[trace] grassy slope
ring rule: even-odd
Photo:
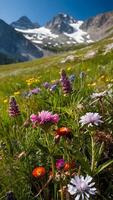
[[[29,184],[28,183],[30,178],[29,174],[33,168],[38,159],[35,154],[37,150],[36,142],[37,134],[34,130],[28,129],[28,132],[20,126],[16,132],[14,129],[15,127],[13,123],[9,118],[7,113],[8,107],[8,103],[3,101],[9,99],[9,96],[14,95],[14,92],[20,92],[20,95],[15,95],[17,100],[20,107],[21,112],[23,113],[22,118],[19,123],[22,124],[26,119],[30,113],[36,112],[42,109],[53,111],[55,113],[60,113],[61,121],[59,125],[66,125],[73,129],[77,135],[79,130],[75,123],[75,120],[78,121],[80,116],[84,112],[89,111],[94,111],[99,112],[99,108],[93,107],[87,103],[89,98],[88,95],[96,91],[102,91],[106,89],[113,81],[113,77],[112,73],[113,69],[113,53],[112,51],[103,56],[103,50],[106,44],[112,43],[112,39],[105,39],[100,42],[93,44],[88,47],[73,51],[60,54],[59,55],[32,61],[30,62],[15,64],[0,67],[0,106],[1,128],[1,134],[0,139],[7,143],[8,154],[6,150],[6,158],[0,160],[0,176],[2,180],[0,184],[1,191],[0,198],[9,190],[13,188],[17,195],[19,200],[26,200],[31,199],[30,194]],[[65,68],[68,75],[75,74],[76,78],[74,85],[75,90],[71,97],[66,97],[61,94],[60,98],[57,92],[53,95],[45,91],[43,91],[41,95],[34,96],[29,99],[23,98],[23,93],[38,86],[42,88],[42,83],[46,81],[52,82],[60,77],[59,72],[61,68]],[[15,159],[15,155],[17,155],[23,150],[27,151],[29,155],[26,159],[21,160]],[[89,59],[84,59],[84,55],[89,51],[93,51],[98,50],[97,54],[93,58]],[[71,62],[66,62],[65,64],[61,64],[61,60],[67,57],[69,55],[75,55],[75,61]],[[37,83],[34,83],[29,86],[27,85],[26,80],[33,77],[39,80]],[[86,102],[85,111],[80,111],[77,109],[77,105]],[[85,81],[82,82],[79,75],[82,71],[86,73]],[[15,147],[11,141],[15,141],[15,137],[19,144]],[[76,134],[75,141],[75,149],[79,142],[76,142],[77,138]],[[107,113],[108,108],[104,108],[109,117],[109,112]],[[0,155],[2,156],[2,151],[0,151]],[[6,127],[2,127],[4,123]],[[81,146],[83,141],[81,139]],[[60,152],[58,150],[57,154]],[[74,148],[73,153],[74,155]]]

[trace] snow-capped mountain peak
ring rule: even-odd
[[[41,47],[42,48],[49,47],[64,46],[77,44],[82,43],[87,43],[92,42],[88,33],[84,31],[80,28],[83,23],[83,21],[78,21],[71,16],[70,16],[67,14],[63,13],[59,13],[59,14],[52,18],[45,26],[37,28],[38,27],[32,28],[26,28],[20,27],[20,23],[21,19],[23,22],[23,20],[21,17],[16,23],[16,25],[15,27],[16,31],[23,33],[23,34],[27,39],[32,41],[32,43]],[[26,18],[24,21],[28,21]],[[19,21],[19,26],[17,26],[17,25]],[[13,25],[14,27],[15,23],[13,23]]]
[[[23,29],[27,30],[25,29],[31,29],[38,28],[41,26],[37,23],[33,23],[28,17],[24,16],[20,17],[17,21],[11,23],[11,26],[14,28]]]

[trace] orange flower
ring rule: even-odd
[[[75,168],[75,162],[73,161],[71,162],[66,162],[64,166],[64,171],[69,171],[67,170],[71,169]]]
[[[41,167],[37,167],[32,171],[32,175],[37,178],[37,177],[41,177],[45,175],[46,173],[46,171],[44,167],[40,166]]]
[[[65,136],[70,134],[71,132],[71,130],[69,128],[65,127],[60,127],[62,128],[58,128],[56,131],[56,134],[60,136]]]

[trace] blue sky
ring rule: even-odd
[[[113,0],[0,0],[0,18],[4,20],[8,23],[9,23],[16,20],[20,17],[24,15],[28,16],[29,18],[35,22],[37,22],[42,25],[44,24],[55,15],[60,12],[68,13],[77,19],[82,19],[82,20],[86,19],[90,16],[94,16],[99,13],[108,11],[113,10]]]

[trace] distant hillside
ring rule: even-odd
[[[40,50],[36,47],[20,33],[19,33],[12,28],[12,27],[7,24],[2,20],[0,20],[0,53],[7,55],[8,55],[8,57],[16,61],[24,61],[31,60],[37,58],[44,56],[43,55],[42,51]]]

